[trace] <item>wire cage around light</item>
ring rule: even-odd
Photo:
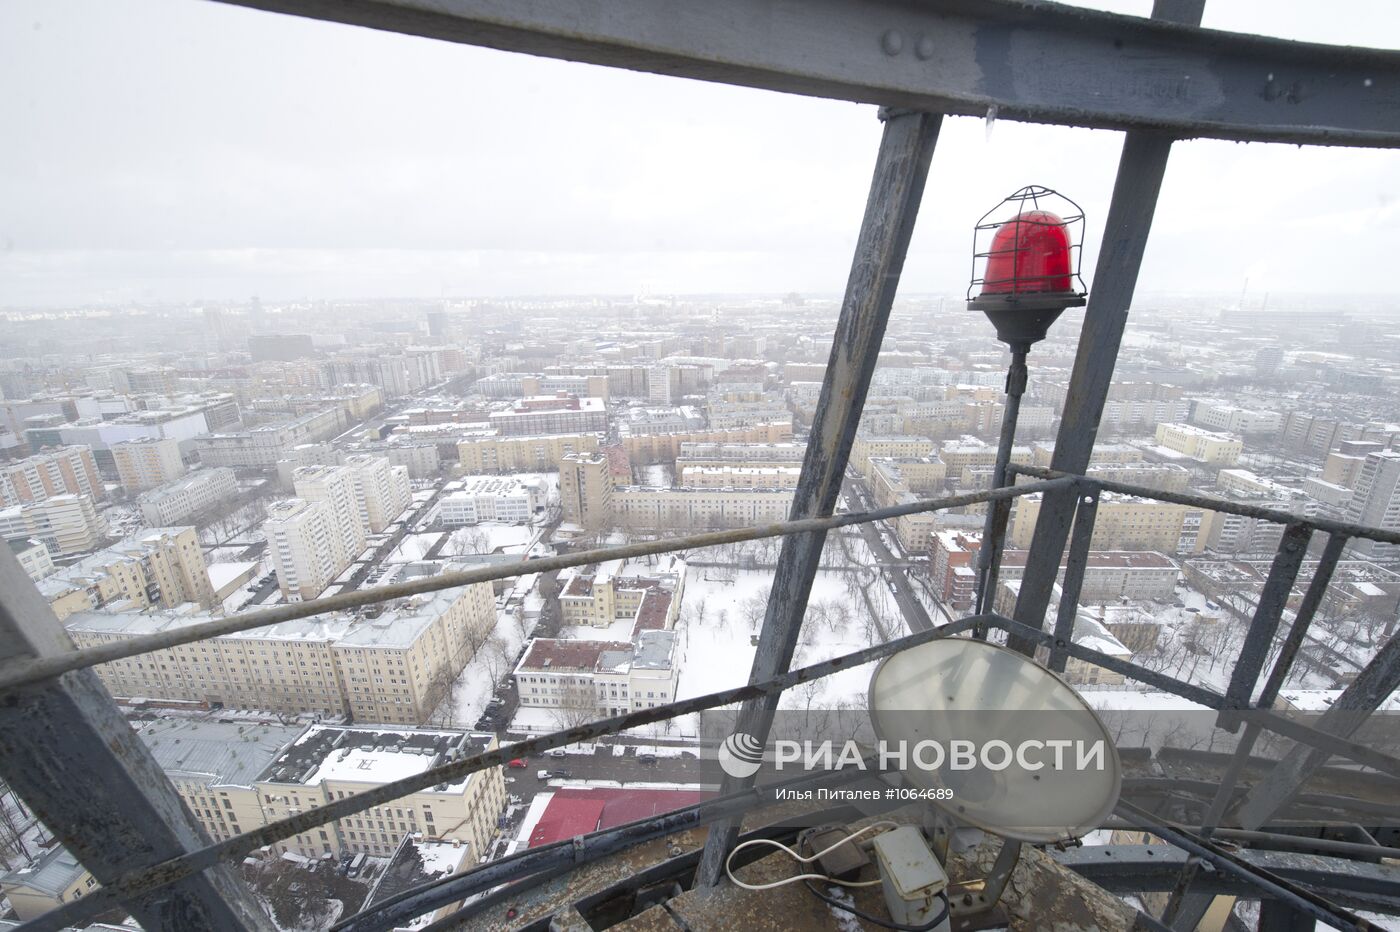
[[[968,308],[984,311],[997,329],[999,338],[1015,347],[1026,348],[1044,338],[1050,324],[1068,307],[1084,305],[1086,290],[1080,273],[1085,221],[1082,209],[1073,201],[1052,189],[1034,185],[1019,189],[981,217],[975,227],[972,277],[967,292]]]

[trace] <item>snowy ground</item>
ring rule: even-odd
[[[430,724],[442,727],[471,728],[481,715],[498,684],[509,676],[514,658],[528,635],[527,625],[533,623],[521,612],[519,619],[514,608],[498,610],[496,625],[493,632],[479,648],[454,682],[451,692],[430,719]]]
[[[384,562],[389,563],[409,563],[424,560],[431,547],[445,536],[441,531],[432,533],[410,534],[405,536],[399,545],[386,558]]]
[[[520,552],[534,542],[539,533],[539,529],[526,525],[515,525],[484,522],[476,525],[454,529],[449,534],[448,539],[441,552],[443,556],[458,556],[470,554],[484,554],[498,552],[511,553]]]

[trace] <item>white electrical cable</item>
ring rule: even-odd
[[[882,879],[862,882],[845,881],[822,874],[801,874],[778,881],[764,884],[748,884],[735,877],[730,865],[735,855],[744,848],[757,845],[769,845],[785,852],[800,864],[809,864],[844,844],[853,843],[862,835],[878,828],[895,829],[900,827],[900,823],[881,820],[852,833],[826,848],[807,857],[802,856],[786,845],[771,839],[753,839],[739,844],[731,851],[725,862],[726,873],[732,882],[742,888],[755,891],[771,889],[804,880],[820,880],[846,887],[868,887],[881,885]]]

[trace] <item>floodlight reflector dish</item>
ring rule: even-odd
[[[1121,786],[1121,764],[1114,742],[1098,716],[1076,692],[1045,667],[1008,648],[973,639],[947,638],[918,645],[887,658],[877,667],[870,686],[870,716],[886,756],[901,767],[907,783],[956,819],[1008,839],[1039,844],[1079,838],[1101,825],[1116,805]],[[970,747],[973,766],[966,766]]]

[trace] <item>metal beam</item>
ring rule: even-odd
[[[1314,730],[1346,738],[1350,737],[1384,701],[1400,687],[1400,634],[1391,637],[1316,723]],[[1257,829],[1268,821],[1331,756],[1329,751],[1299,746],[1294,748],[1252,788],[1234,815],[1233,822],[1244,829]]]
[[[922,197],[942,118],[939,114],[906,112],[885,115],[886,121],[843,302],[791,512],[792,519],[830,515],[835,507],[894,299]],[[749,682],[765,681],[789,669],[826,538],[826,531],[814,531],[786,537],[780,553]],[[696,877],[698,882],[710,886],[723,877],[723,864],[738,834],[739,820],[733,817],[711,829]],[[735,729],[765,742],[780,697],[774,693],[744,704]],[[726,778],[722,791],[729,794],[753,784],[750,779]]]
[[[147,748],[125,720],[92,670],[82,670],[0,695],[0,776],[98,881],[108,885],[130,870],[144,868],[206,846],[209,840]],[[220,932],[273,929],[272,925],[231,867],[219,866],[183,878],[163,889],[127,899],[123,904],[147,931],[205,929]],[[49,656],[74,649],[64,629],[9,549],[0,548],[0,659]]]
[[[1325,889],[1332,895],[1357,907],[1390,910],[1400,907],[1400,868],[1390,864],[1374,863],[1316,854],[1243,848],[1234,852],[1241,861],[1298,884]],[[1095,883],[1114,893],[1159,892],[1171,889],[1189,853],[1167,845],[1093,845],[1046,852],[1058,863]],[[1198,885],[1212,897],[1220,895],[1255,898],[1261,894],[1257,888],[1227,873],[1216,871],[1202,876]]]
[[[1174,136],[1388,147],[1400,146],[1400,55],[1393,51],[1327,46],[1197,28],[1196,0],[1159,0],[1155,21],[1054,4],[987,0],[867,0],[804,0],[800,4],[775,0],[611,0],[603,4],[558,0],[226,0],[238,5],[511,51],[798,94],[943,113],[1113,129],[1160,131]]]
[[[1055,470],[1082,475],[1087,471],[1109,389],[1172,144],[1170,135],[1136,130],[1125,137],[1114,188],[1060,426],[1050,467]],[[1044,495],[1029,550],[1042,558],[1027,563],[1015,609],[1014,620],[1042,630],[1075,507],[1076,491],[1067,489]],[[1196,25],[1200,20],[1205,0],[1157,0],[1153,16]],[[1013,637],[1008,645],[1029,655],[1031,644]]]

